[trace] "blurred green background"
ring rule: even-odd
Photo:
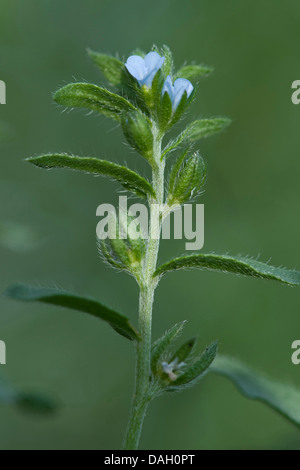
[[[201,82],[198,97],[190,112],[190,118],[229,115],[234,123],[225,133],[200,143],[199,147],[208,164],[209,176],[206,192],[201,201],[205,203],[205,250],[257,256],[274,264],[300,268],[299,176],[300,172],[299,137],[300,107],[291,104],[291,82],[299,78],[300,4],[298,0],[243,0],[188,0],[117,1],[113,0],[0,0],[0,78],[7,84],[7,104],[0,106],[1,137],[0,152],[0,217],[1,291],[14,281],[61,287],[99,298],[137,322],[137,287],[131,277],[110,270],[97,256],[95,243],[96,207],[103,202],[117,203],[118,184],[66,171],[42,171],[22,162],[23,157],[54,151],[101,157],[124,163],[149,177],[147,165],[125,145],[120,129],[112,122],[96,115],[86,117],[82,111],[62,113],[52,102],[51,93],[69,81],[84,80],[101,83],[102,78],[86,55],[86,47],[126,58],[137,46],[149,51],[153,43],[168,44],[174,53],[176,66],[192,60],[214,66],[215,74]],[[132,345],[104,324],[78,313],[35,304],[21,304],[1,298],[0,337],[7,345],[7,366],[0,366],[0,373],[24,388],[49,392],[62,403],[60,411],[52,417],[33,417],[8,408],[0,407],[0,449],[119,449],[126,424],[133,386],[134,354]],[[300,386],[299,367],[291,363],[291,342],[300,337],[299,290],[273,283],[208,272],[186,271],[166,276],[158,288],[154,313],[154,339],[175,322],[185,319],[189,321],[184,338],[198,333],[201,347],[218,337],[221,352],[237,356],[273,377]],[[146,419],[140,448],[155,449],[300,449],[300,435],[296,428],[261,404],[247,401],[225,379],[208,375],[197,387],[171,397],[165,395],[153,403]],[[163,241],[160,262],[184,251],[184,242]]]

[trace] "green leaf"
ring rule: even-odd
[[[54,95],[54,101],[61,105],[72,107],[86,108],[100,113],[119,121],[120,119],[120,115],[124,112],[128,112],[136,109],[130,102],[123,97],[92,84],[86,83],[71,83],[58,90]]]
[[[178,122],[179,120],[184,114],[187,108],[192,102],[194,98],[195,94],[195,87],[194,89],[189,97],[187,97],[187,93],[185,90],[180,101],[168,125],[168,128],[170,128]]]
[[[122,71],[124,66],[123,62],[116,58],[112,56],[96,52],[88,49],[88,53],[91,58],[96,65],[101,71],[104,76],[111,84],[116,86],[120,85],[122,78]]]
[[[159,126],[162,131],[166,129],[171,117],[172,113],[172,103],[169,95],[166,91],[160,99],[159,98],[157,109],[157,117],[159,125]]]
[[[149,111],[148,107],[145,101],[146,96],[145,95],[145,89],[141,88],[138,82],[128,71],[126,67],[124,67],[122,73],[122,81],[120,87],[120,93],[131,102],[135,104],[135,110],[139,109],[139,110],[148,115]],[[151,90],[148,90],[147,97],[151,102]]]
[[[156,113],[157,115],[160,104],[162,92],[163,85],[165,80],[165,77],[163,72],[162,69],[159,69],[154,76],[150,90],[146,88],[145,91],[145,96],[146,102],[150,110],[155,110],[155,115]]]
[[[161,49],[162,50],[157,52],[161,53],[159,54],[165,58],[162,68],[163,72],[165,76],[172,75],[173,71],[173,58],[172,53],[169,47],[165,45],[163,45]]]
[[[234,358],[218,355],[212,366],[211,371],[226,377],[233,382],[242,394],[251,399],[260,401],[267,405],[298,426],[300,426],[300,390],[290,385],[277,382],[277,381],[269,379],[254,371],[246,365]]]
[[[224,118],[203,119],[192,122],[183,133],[183,140],[185,141],[192,142],[215,134],[221,131],[227,127],[231,122],[230,118],[222,117]]]
[[[203,65],[187,65],[180,68],[177,73],[175,79],[180,78],[184,78],[189,80],[193,82],[197,82],[200,78],[204,77],[212,73],[213,69],[207,66]]]
[[[167,124],[166,129],[169,129],[177,123],[183,116],[189,106],[190,106],[194,99],[196,94],[196,87],[194,87],[192,92],[188,98],[186,90],[184,91],[180,101],[177,107],[173,113],[168,123]],[[168,94],[169,93],[165,92],[164,96]],[[163,100],[161,105],[162,106],[163,104]]]
[[[176,358],[178,364],[184,361],[190,356],[194,349],[196,342],[196,337],[194,337],[185,342],[174,354],[169,362],[173,362]]]
[[[24,411],[35,413],[45,414],[53,412],[57,409],[57,405],[54,401],[47,397],[41,394],[34,392],[29,393],[21,391],[7,382],[0,378],[0,405],[12,405],[17,407]]]
[[[160,276],[170,271],[187,268],[205,268],[213,270],[264,279],[275,280],[288,285],[300,285],[300,272],[279,267],[274,267],[262,262],[246,257],[234,257],[226,255],[210,254],[195,254],[193,255],[177,258],[159,267],[154,274],[154,276]]]
[[[189,386],[193,385],[202,377],[214,360],[216,355],[219,342],[215,341],[203,351],[201,355],[193,361],[181,375],[174,381],[173,380],[172,386],[168,388],[168,391],[178,391]]]
[[[26,161],[33,164],[38,167],[46,169],[61,168],[65,168],[108,177],[119,182],[127,189],[133,192],[140,197],[145,198],[149,195],[155,197],[155,193],[150,183],[138,174],[128,168],[115,163],[91,157],[86,157],[70,156],[66,154],[48,154],[35,157],[26,158]]]
[[[156,374],[158,369],[157,367],[158,363],[162,358],[165,352],[168,347],[181,333],[184,327],[185,327],[186,321],[183,321],[176,324],[167,331],[166,331],[164,335],[155,342],[152,347],[151,356],[151,369],[154,374]]]
[[[217,133],[225,129],[232,121],[228,118],[224,117],[222,118],[202,119],[192,122],[183,132],[179,134],[177,138],[171,141],[165,148],[162,154],[161,160],[170,152],[174,150],[181,144],[186,142],[190,143],[200,139],[208,137]]]
[[[113,267],[119,270],[125,270],[125,268],[123,264],[121,264],[120,260],[117,258],[113,252],[110,239],[101,239],[97,238],[96,243],[98,252],[102,259],[108,263]]]
[[[163,150],[162,152],[161,159],[161,160],[169,153],[176,149],[184,140],[184,132],[180,133],[175,139],[171,140]]]
[[[54,289],[29,287],[21,284],[17,284],[9,287],[5,293],[10,298],[23,301],[35,301],[50,304],[87,313],[91,315],[107,322],[116,331],[123,336],[131,340],[139,340],[139,336],[137,332],[126,317],[118,313],[97,301],[91,299],[78,296],[67,292]]]

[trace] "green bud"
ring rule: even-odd
[[[151,124],[148,118],[142,113],[138,111],[133,111],[122,116],[122,126],[124,134],[129,144],[139,153],[151,164],[153,160],[153,137],[151,128]]]
[[[120,230],[120,225],[114,216],[109,226],[114,227],[113,233],[108,233],[108,237],[104,240],[99,240],[98,244],[100,253],[108,263],[117,268],[131,272],[134,276],[138,278],[141,270],[141,263],[145,253],[146,247],[144,238],[141,236],[135,237],[131,234],[129,229],[133,220],[131,217],[127,217],[127,227],[126,224],[126,215],[120,215],[122,230]],[[123,238],[123,234],[127,238]]]
[[[203,351],[200,356],[195,357],[191,357],[195,345],[196,339],[192,338],[181,346],[171,359],[161,357],[156,366],[155,370],[152,369],[162,389],[168,392],[179,391],[196,383],[207,371],[216,356],[218,344],[216,340]]]
[[[206,179],[206,166],[204,161],[200,154],[197,152],[187,157],[188,151],[187,149],[175,164],[170,175],[169,186],[169,191],[167,203],[170,206],[177,204],[183,204],[199,195]]]
[[[167,352],[169,347],[173,342],[181,333],[186,324],[186,321],[183,321],[176,324],[166,331],[164,335],[155,342],[152,347],[151,356],[151,369],[153,374],[156,375],[161,367],[161,363],[163,358],[168,356]]]

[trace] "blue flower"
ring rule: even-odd
[[[157,72],[162,66],[164,62],[165,58],[160,56],[157,52],[152,51],[143,58],[137,55],[130,56],[125,64],[125,66],[130,74],[135,78],[136,78],[140,86],[144,85],[150,88],[154,77]]]
[[[189,80],[183,78],[179,78],[175,80],[174,84],[173,86],[172,82],[170,74],[166,79],[164,83],[162,91],[162,96],[166,91],[169,95],[172,103],[172,108],[174,112],[176,110],[180,102],[185,91],[188,97],[190,96],[193,90],[193,86]]]

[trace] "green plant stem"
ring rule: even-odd
[[[152,315],[154,297],[154,293],[158,282],[153,277],[156,267],[160,241],[161,223],[161,217],[158,216],[158,207],[164,203],[164,172],[165,162],[160,160],[161,154],[161,143],[162,139],[153,123],[153,134],[154,140],[153,149],[153,153],[156,164],[153,168],[152,182],[156,195],[156,199],[149,199],[150,213],[150,220],[147,250],[143,266],[142,278],[140,284],[139,311],[139,332],[142,340],[136,344],[136,370],[135,387],[129,421],[124,443],[124,449],[132,450],[137,449],[144,419],[148,405],[151,400],[151,392],[149,388],[150,383],[151,339]]]

